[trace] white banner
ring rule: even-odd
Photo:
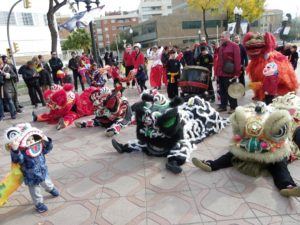
[[[249,22],[244,21],[243,22],[242,21],[240,25],[241,27],[242,34],[246,34],[247,33],[248,23]]]
[[[235,29],[236,25],[236,22],[232,22],[234,23],[229,23],[228,26],[228,31],[231,33],[229,34],[234,34]]]

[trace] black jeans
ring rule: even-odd
[[[287,158],[285,158],[279,162],[271,163],[270,162],[267,166],[268,171],[269,171],[273,178],[273,180],[276,186],[279,190],[287,188],[287,186],[294,186],[295,188],[296,184],[291,176],[287,166],[288,162]],[[209,160],[208,161],[210,164],[213,171],[214,171],[225,168],[232,167],[232,158],[235,156],[231,153],[229,152],[227,153],[216,160],[213,161]]]
[[[178,96],[178,87],[177,82],[173,83],[168,83],[167,90],[168,95],[169,99],[171,99],[177,96]]]
[[[146,80],[142,81],[139,80],[138,82],[137,80],[139,87],[140,85],[141,91],[142,92],[147,89],[147,88],[146,84],[145,86]]]
[[[215,96],[212,80],[212,74],[210,74],[209,82],[208,91],[210,99],[215,100]]]
[[[228,102],[229,100],[230,107],[231,109],[235,109],[238,105],[237,103],[237,99],[231,98],[228,94],[228,89],[229,85],[233,82],[236,82],[233,80],[234,81],[229,81],[233,78],[227,77],[219,77],[219,83],[221,102],[221,108],[227,108]]]
[[[265,95],[265,103],[268,105],[272,103],[272,100],[276,97],[273,95]]]
[[[73,70],[73,77],[75,89],[75,91],[78,91],[78,77],[81,85],[82,91],[85,89],[84,85],[82,81],[82,77],[81,76],[77,70]]]
[[[245,87],[245,71],[243,66],[241,69],[241,73],[239,79],[239,83],[243,84]]]
[[[60,79],[58,79],[56,73],[58,72],[56,71],[52,71],[53,81],[55,84],[59,84],[60,83]]]
[[[32,84],[28,85],[28,89],[30,98],[32,103],[32,105],[37,105],[40,101],[43,104],[45,104],[42,92],[40,87],[38,83],[36,84]],[[39,95],[39,99],[38,97]]]
[[[126,77],[127,77],[132,69],[134,69],[134,66],[126,66],[125,69],[125,73]],[[135,86],[135,79],[133,79],[131,85],[132,83],[132,86]],[[129,81],[127,84],[128,87],[130,85]]]

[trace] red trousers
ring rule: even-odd
[[[160,87],[162,82],[160,81],[162,81],[163,69],[162,65],[156,65],[156,66],[151,68],[150,77],[150,83],[151,87]]]
[[[51,114],[52,113],[46,113],[42,114],[39,114],[37,118],[37,121],[40,122],[48,122],[50,124],[54,124],[58,122],[60,118]],[[71,111],[64,115],[63,117],[65,125],[68,126],[72,124],[76,119],[80,118],[80,116],[78,116],[78,114],[72,111]]]

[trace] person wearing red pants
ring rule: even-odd
[[[163,47],[162,47],[158,49],[158,46],[156,45],[151,48],[147,50],[147,54],[149,59],[153,61],[150,73],[150,83],[151,87],[158,89],[161,89],[162,78],[163,74],[163,68],[161,59],[163,50]]]

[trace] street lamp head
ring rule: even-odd
[[[133,29],[131,27],[129,30],[130,35],[131,34],[133,33]]]
[[[201,34],[201,30],[199,28],[198,33],[200,36]]]
[[[243,12],[242,8],[239,8],[239,14],[242,15],[243,13]]]
[[[239,10],[237,6],[235,6],[234,10],[234,14],[238,14]]]
[[[282,21],[288,21],[288,17],[285,15],[284,14]]]
[[[100,1],[98,0],[96,0],[95,3],[97,6],[98,7],[99,7]]]

